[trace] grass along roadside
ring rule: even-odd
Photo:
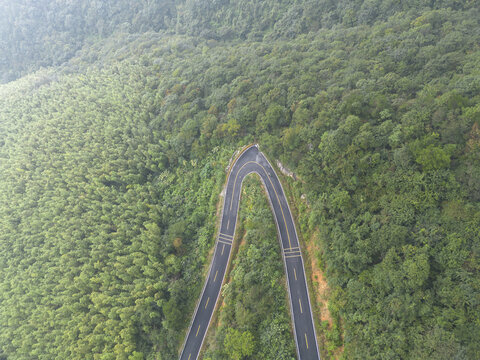
[[[204,359],[219,360],[235,358],[248,355],[252,358],[272,358],[288,360],[295,358],[295,346],[289,312],[284,273],[274,220],[262,185],[257,175],[245,178],[237,225],[236,254],[234,253],[222,292],[218,312],[211,326],[205,342]],[[239,342],[232,341],[232,334],[239,339]]]
[[[330,300],[332,296],[332,290],[329,286],[324,275],[325,269],[325,263],[322,259],[320,244],[319,232],[314,229],[310,229],[307,225],[307,220],[309,216],[309,209],[308,200],[302,194],[300,180],[285,176],[278,168],[277,164],[271,162],[280,179],[288,201],[296,227],[304,262],[307,281],[319,348],[322,358],[327,359],[337,359],[341,358],[343,351],[343,340],[341,320],[336,313],[332,314]]]

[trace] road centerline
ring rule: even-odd
[[[294,332],[298,360],[319,360],[318,348],[310,305],[305,273],[297,275],[296,267],[300,266],[299,271],[304,271],[301,250],[299,246],[297,234],[289,205],[284,193],[281,183],[271,165],[255,144],[246,148],[235,158],[228,171],[226,183],[224,189],[225,193],[221,221],[219,228],[230,234],[219,231],[215,247],[217,252],[218,246],[222,245],[221,256],[213,256],[210,266],[209,275],[215,270],[213,281],[209,281],[211,275],[208,276],[190,324],[180,356],[180,360],[198,359],[212,316],[220,297],[221,288],[227,274],[227,269],[232,254],[229,247],[225,255],[225,245],[233,245],[236,221],[233,217],[238,216],[243,180],[248,174],[257,173],[261,177],[270,202],[271,209],[276,221],[279,242],[283,252],[283,257],[289,300],[290,313]],[[302,331],[304,335],[305,346],[301,346],[302,340]],[[204,310],[201,309],[200,305],[205,297]],[[227,208],[236,209],[236,213],[230,213]],[[217,276],[220,271],[220,282],[216,283]],[[297,297],[299,306],[293,305]],[[208,307],[210,298],[212,299],[212,306]],[[231,222],[233,224],[232,229],[228,229]],[[238,180],[240,187],[235,186]],[[290,281],[293,277],[295,282]],[[195,332],[194,326],[198,328]],[[288,248],[286,242],[288,238]]]

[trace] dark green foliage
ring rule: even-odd
[[[441,1],[421,0],[396,1],[386,0],[353,1],[349,0],[334,1],[330,0],[266,0],[262,1],[242,0],[199,1],[189,0],[163,0],[141,1],[107,0],[52,1],[46,0],[25,0],[21,1],[4,1],[0,6],[0,83],[11,81],[40,67],[57,66],[74,57],[81,48],[91,46],[98,38],[106,38],[113,33],[136,34],[152,31],[168,34],[186,34],[206,39],[226,41],[237,39],[262,40],[289,39],[322,28],[331,28],[340,25],[347,27],[365,24],[371,25],[400,11],[407,11],[413,14],[420,14],[425,8],[465,10],[475,7],[475,1],[445,0]],[[443,46],[454,49],[461,32],[454,32],[445,39]],[[447,55],[435,60],[436,68],[456,62],[454,57]],[[439,19],[434,15],[430,18],[439,24]],[[93,59],[98,59],[97,55],[93,54]]]
[[[169,18],[160,2],[114,2],[101,17],[94,14],[90,2],[31,2],[2,4],[0,25],[2,82],[46,65],[63,65],[42,70],[0,87],[0,349],[0,358],[24,359],[41,358],[175,358],[203,282],[202,271],[213,242],[215,209],[229,157],[238,146],[257,141],[270,158],[280,160],[300,177],[295,185],[309,202],[300,214],[301,228],[320,233],[321,258],[333,295],[328,302],[336,322],[326,335],[333,346],[344,345],[346,359],[480,358],[480,309],[479,254],[480,244],[480,33],[478,5],[473,1],[277,1],[253,2],[240,0],[210,4],[196,1],[176,2]],[[249,311],[236,318],[241,302],[227,304],[225,315],[241,334],[247,331],[254,335],[254,351],[268,359],[281,348],[291,357],[291,341],[277,334],[288,334],[288,317],[278,316],[263,301],[277,301],[286,295],[276,287],[276,298],[263,299],[270,289],[238,281],[255,300],[256,316],[273,317],[260,331]],[[264,259],[252,250],[241,264]],[[273,264],[277,244],[266,245]],[[66,20],[81,25],[61,28]],[[97,26],[103,18],[105,32]]]
[[[97,1],[93,0],[68,1],[26,0],[24,1],[5,1],[0,4],[0,37],[2,41],[0,45],[0,83],[10,81],[25,73],[35,70],[42,66],[60,65],[70,58],[87,43],[91,43],[96,39],[109,36],[115,31],[122,31],[132,33],[166,29],[176,17],[176,11],[174,0],[139,2],[108,0]]]

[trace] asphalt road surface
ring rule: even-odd
[[[231,252],[239,206],[242,183],[245,176],[253,172],[259,174],[268,193],[270,204],[274,214],[282,250],[289,294],[291,315],[293,321],[298,360],[305,360],[320,359],[311,310],[303,263],[297,235],[293,219],[286,198],[279,180],[272,167],[255,144],[244,150],[231,167],[226,186],[220,229],[212,262],[200,300],[198,304],[181,353],[180,360],[193,360],[197,359],[219,296]]]

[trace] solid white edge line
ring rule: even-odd
[[[194,360],[197,360],[203,346],[204,339],[208,331],[211,321],[214,312],[216,308],[226,274],[231,258],[231,251],[232,247],[227,251],[229,252],[228,256],[227,263],[220,287],[220,291],[218,293],[213,307],[210,316],[203,338],[202,338],[199,350]],[[191,323],[187,332],[185,338],[180,355],[180,359],[181,359],[185,350],[185,346],[190,332],[199,308],[201,303],[201,301],[211,273],[214,261],[212,259],[206,279],[205,283],[197,303],[196,309],[192,318]],[[222,229],[223,221],[223,216],[226,204],[228,184],[229,184],[233,169],[238,162],[242,155],[247,152],[249,148],[254,147],[258,149],[258,145],[256,144],[245,149],[241,155],[235,161],[231,166],[231,168],[224,186],[225,189],[224,202],[220,216],[220,224],[218,232],[220,234]],[[233,232],[232,239],[234,239],[236,228],[236,224],[238,219],[238,215],[239,209],[237,209]],[[214,252],[215,255],[219,243],[220,242],[216,241]],[[241,191],[243,184],[243,180],[245,179],[246,175],[245,175],[240,184],[240,189]],[[241,198],[241,192],[240,190],[239,198],[238,204],[240,204]],[[233,192],[236,189],[232,189]]]
[[[267,196],[273,214],[277,229],[277,238],[279,239],[282,251],[282,255],[288,289],[288,293],[291,311],[290,312],[295,336],[294,336],[298,358],[300,359],[299,347],[293,312],[293,305],[290,290],[287,267],[281,235],[280,229],[278,223],[270,196]],[[221,290],[231,258],[231,248],[229,251],[227,263],[220,288],[215,301],[215,304],[211,312],[209,320],[204,335],[201,340],[200,348],[195,358],[197,360],[203,346],[203,342],[209,328],[212,317],[217,305]],[[199,307],[212,270],[213,263],[212,259],[207,277],[188,330],[186,334],[184,343],[180,355],[180,360],[183,355],[188,337]],[[259,149],[257,144],[249,147],[257,147],[259,153],[267,162],[278,180],[278,182],[289,211],[298,245],[300,245],[296,228],[292,213],[282,185],[272,165]],[[310,297],[304,267],[303,259],[300,254],[302,268],[308,299],[308,307],[310,311],[311,318],[318,358],[320,359],[314,320],[310,304]],[[241,191],[244,179],[251,173],[256,173],[260,178],[266,191],[270,194],[265,182],[259,172],[255,171],[251,171],[244,176],[240,184],[240,188],[238,206],[241,201]],[[222,228],[223,222],[223,216],[226,203],[226,192],[231,175],[233,171],[230,171],[228,178],[225,184],[224,206],[222,207],[220,229]],[[236,225],[238,220],[239,206],[236,212],[236,218],[234,226],[233,239],[235,235]],[[234,168],[241,156],[232,165],[232,170]],[[216,241],[214,253],[215,254],[219,242]],[[280,207],[280,199],[278,199]],[[247,148],[244,153],[248,150]]]
[[[307,293],[308,301],[308,307],[310,312],[312,323],[317,353],[319,359],[321,359],[318,345],[316,332],[314,319],[313,318],[313,314],[310,303],[310,298],[307,279],[305,272],[303,260],[302,256],[301,261],[302,269],[305,281]],[[298,245],[301,245],[300,244],[296,227],[290,207],[284,191],[283,192],[283,187],[280,180],[277,175],[279,184],[284,195],[290,214],[291,218],[292,218],[293,226],[297,240]],[[274,172],[276,175],[276,173],[273,167],[266,156],[265,156],[261,153],[262,155],[268,163]]]
[[[200,306],[203,295],[208,283],[208,280],[212,271],[213,266],[214,262],[213,260],[218,247],[219,242],[215,240],[215,246],[212,260],[210,264],[208,273],[205,281],[204,286],[201,292],[193,315],[191,321],[190,325],[185,335],[185,339],[183,343],[182,348],[179,359],[181,359],[184,353],[186,344],[192,327]],[[231,170],[228,175],[227,181],[225,183],[224,188],[225,192],[224,198],[224,202],[220,216],[220,224],[218,232],[220,234],[222,228],[223,222],[223,218],[224,210],[226,203],[226,194],[232,171],[238,160],[238,158],[231,166]],[[224,273],[220,287],[220,290],[215,301],[215,304],[211,313],[212,315],[216,307],[219,296],[225,275],[230,259],[230,253],[227,262],[227,266]],[[198,355],[201,351],[203,344],[203,338],[197,355],[194,360],[198,359]],[[211,319],[211,315],[204,336],[205,337],[209,327]],[[234,231],[233,235],[235,235],[235,227]],[[222,191],[223,194],[223,188]]]
[[[277,217],[274,210],[273,204],[271,200],[270,193],[263,178],[259,175],[261,180],[264,185],[265,189],[269,194],[268,198],[275,222],[277,229],[277,237],[279,241],[282,251],[282,258],[285,272],[286,276],[286,280],[288,291],[287,290],[289,300],[291,321],[293,325],[293,333],[296,346],[297,359],[300,359],[299,345],[297,337],[297,333],[295,324],[295,320],[293,310],[293,306],[288,275],[288,270],[285,257],[283,250],[284,249],[281,236],[280,228],[278,222]]]

